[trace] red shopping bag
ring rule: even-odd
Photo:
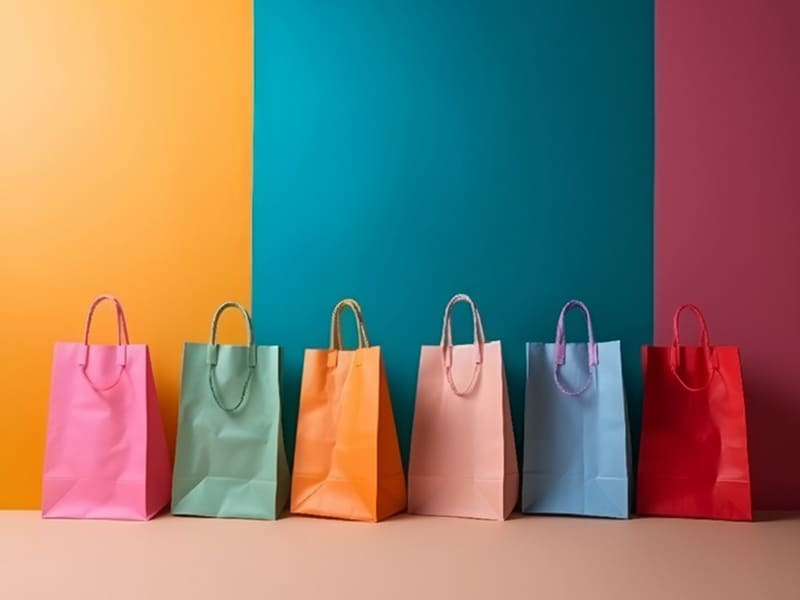
[[[745,409],[739,349],[733,346],[711,346],[704,317],[697,306],[683,305],[674,314],[672,343],[669,347],[643,346],[644,400],[637,487],[637,513],[647,515],[745,520],[752,520],[751,495]],[[681,346],[679,339],[679,316],[688,307],[700,321],[700,346]]]

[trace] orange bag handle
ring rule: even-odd
[[[355,299],[349,298],[345,298],[336,304],[332,313],[330,329],[330,350],[344,350],[341,328],[341,314],[345,308],[349,308],[353,311],[356,321],[358,337],[358,348],[366,348],[370,347],[363,316],[363,312],[360,305]]]

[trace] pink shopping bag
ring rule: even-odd
[[[440,345],[422,347],[410,454],[408,485],[408,512],[420,514],[502,520],[507,517],[517,502],[519,486],[519,477],[505,373],[500,341],[486,342],[480,315],[472,299],[462,293],[452,298],[446,307]],[[472,344],[453,345],[450,319],[453,306],[460,301],[468,302],[472,310],[474,339]]]
[[[42,516],[47,517],[146,520],[158,513],[170,501],[171,465],[161,418],[148,347],[129,343],[126,321],[121,304],[113,296],[100,296],[90,305],[83,343],[57,343],[54,354],[43,481]],[[112,300],[116,305],[118,345],[89,345],[88,339],[93,313],[103,300]]]

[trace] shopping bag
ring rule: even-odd
[[[171,467],[147,345],[130,344],[122,304],[112,296],[104,295],[95,299],[90,306],[82,343],[57,343],[54,353],[43,478],[42,516],[47,517],[145,520],[152,517],[169,503]],[[115,302],[118,336],[117,345],[90,345],[88,340],[94,310],[104,300]]]
[[[647,346],[643,348],[644,388],[643,420],[640,447],[637,492],[637,513],[651,515],[742,520],[752,520],[751,492],[745,407],[740,356],[737,346],[711,346],[705,320],[700,309],[693,305],[683,305],[674,314],[672,344],[667,347]],[[679,337],[679,317],[685,309],[691,310],[700,322],[700,346],[682,346]]]
[[[419,514],[501,520],[507,517],[517,502],[519,487],[519,476],[501,343],[497,341],[486,342],[480,313],[472,299],[464,294],[457,294],[448,303],[445,310],[440,344],[421,348],[409,467],[409,512]],[[452,339],[451,313],[458,302],[466,302],[471,307],[473,323],[473,340],[472,344],[454,345]]]
[[[292,480],[291,511],[295,513],[354,520],[377,521],[403,510],[406,505],[406,489],[390,395],[380,347],[370,346],[360,306],[353,299],[345,299],[335,306],[331,320],[330,348],[326,349],[307,349],[305,353]],[[358,333],[358,349],[343,350],[340,320],[341,311],[348,306],[355,314]]]
[[[523,451],[522,512],[624,518],[628,518],[630,493],[629,475],[631,460],[629,430],[622,371],[620,341],[596,342],[589,310],[581,301],[570,300],[559,314],[554,343],[527,343],[527,377],[525,399],[525,427]],[[566,312],[578,307],[586,316],[589,343],[567,343],[564,322]]]
[[[236,302],[226,302],[219,307],[213,316],[209,343],[187,343],[184,348],[175,464],[173,476],[172,514],[263,519],[276,519],[284,508],[289,494],[289,472],[281,425],[281,352],[278,346],[258,346],[254,345],[252,320],[246,309]],[[218,322],[223,312],[230,308],[238,309],[245,318],[248,331],[247,346],[216,344]]]

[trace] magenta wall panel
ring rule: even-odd
[[[800,508],[800,0],[656,0],[655,338],[661,344],[670,338],[672,311],[679,303],[694,302],[704,307],[713,342],[741,345],[747,397],[755,507],[763,509]]]

